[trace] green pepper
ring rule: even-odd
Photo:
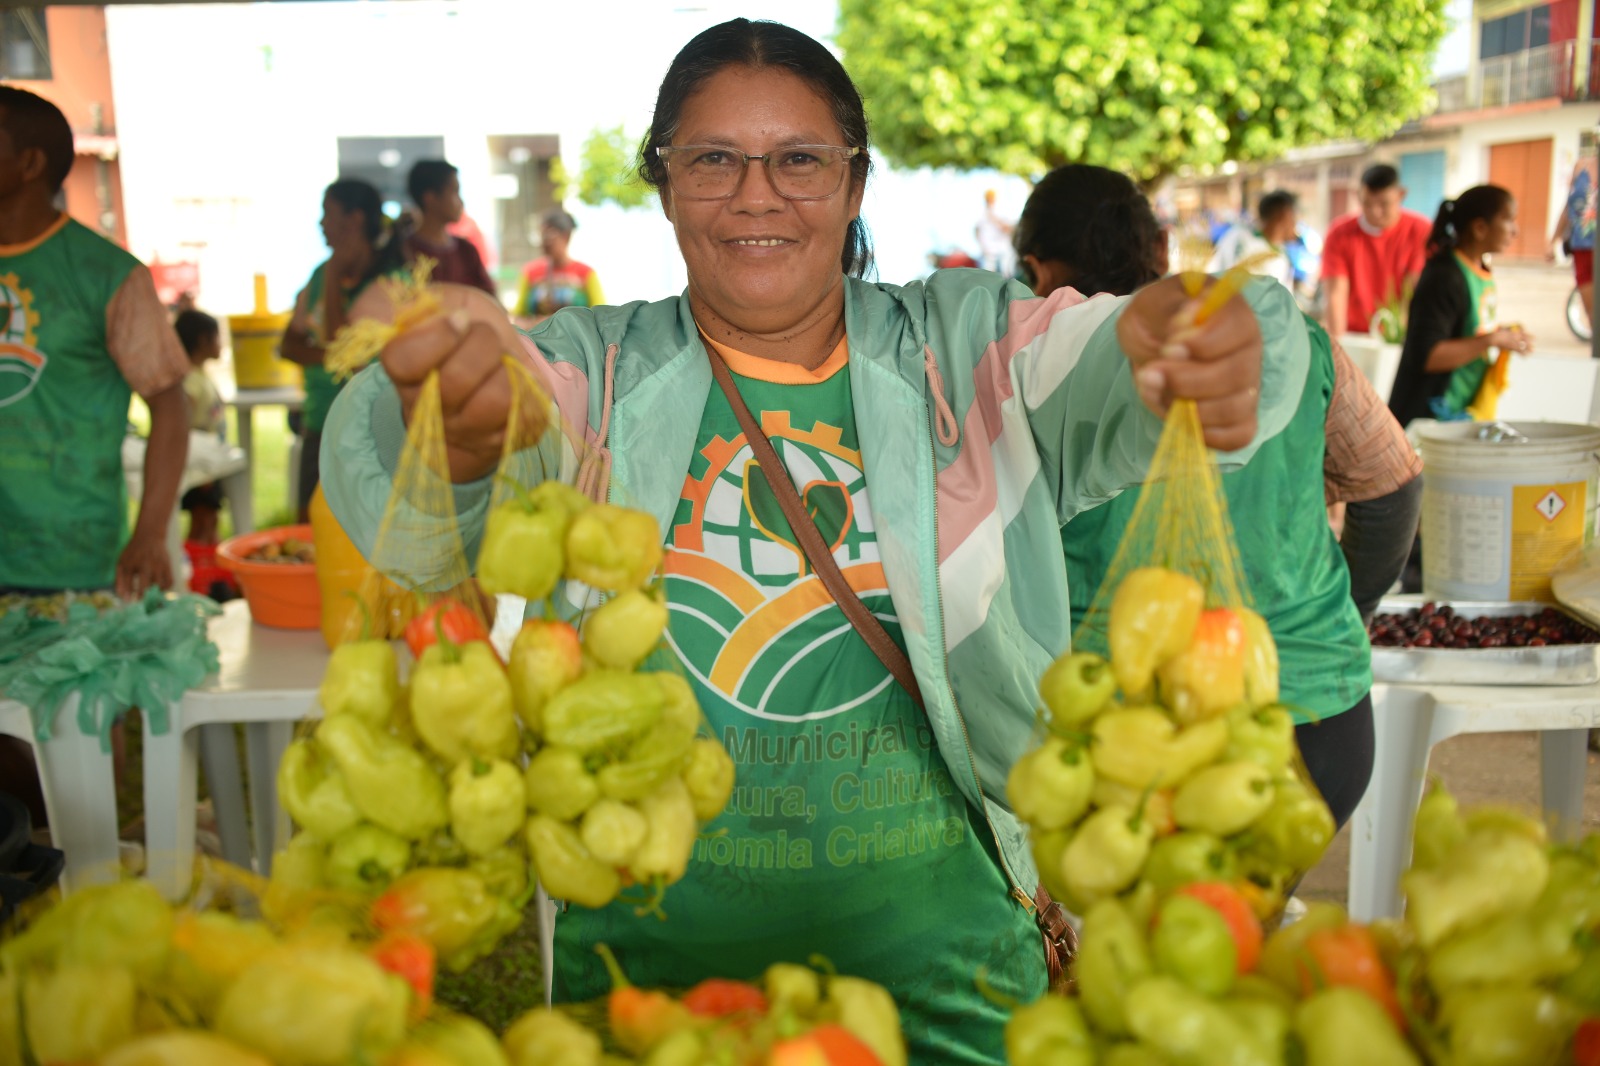
[[[582,630],[583,651],[603,667],[624,671],[633,669],[649,655],[660,642],[668,621],[668,609],[662,597],[639,589],[628,589],[615,595],[586,618]]]
[[[410,704],[413,727],[430,749],[451,766],[469,758],[512,759],[519,751],[519,730],[513,706],[510,681],[490,645],[477,641],[457,645],[445,638],[426,648],[410,676]]]
[[[1600,950],[1596,950],[1596,945],[1590,944],[1582,954],[1579,965],[1556,983],[1555,988],[1563,996],[1591,1014],[1600,1014]]]
[[[326,844],[303,832],[292,837],[286,846],[274,853],[268,884],[262,898],[262,913],[268,920],[285,926],[313,895],[326,887]]]
[[[1306,1066],[1346,1066],[1355,1062],[1365,1066],[1421,1066],[1421,1061],[1408,1045],[1383,1007],[1366,994],[1349,987],[1332,987],[1312,994],[1297,1007],[1294,1019],[1294,1029],[1305,1051]]]
[[[1433,949],[1449,934],[1497,915],[1530,906],[1543,892],[1549,875],[1549,860],[1544,848],[1521,833],[1497,829],[1473,831],[1448,857],[1446,865],[1433,869],[1411,870],[1401,876],[1401,884],[1407,898],[1407,914],[1424,949]]]
[[[366,819],[409,840],[420,840],[450,822],[444,783],[421,753],[350,715],[322,721],[316,733],[317,742],[337,766],[356,805]]]
[[[660,563],[663,552],[660,529],[655,519],[646,512],[597,503],[573,518],[566,540],[567,571],[570,576],[595,588],[610,592],[619,592],[644,585]]]
[[[1276,704],[1252,707],[1242,703],[1228,712],[1229,741],[1221,757],[1225,762],[1252,761],[1277,774],[1282,773],[1289,764],[1297,748],[1294,718],[1287,708]]]
[[[1095,773],[1136,789],[1176,787],[1201,767],[1214,761],[1227,746],[1228,726],[1224,719],[1211,719],[1179,730],[1170,717],[1158,707],[1142,706],[1107,712],[1096,718],[1092,726],[1091,754]]]
[[[1024,755],[1013,766],[1007,778],[1007,797],[1017,817],[1034,828],[1047,831],[1064,828],[1077,823],[1088,809],[1095,778],[1089,755],[1082,744],[1055,736],[1048,736],[1040,747]]]
[[[564,544],[570,521],[569,513],[561,507],[541,507],[525,492],[491,509],[487,515],[476,568],[479,585],[487,595],[512,594],[536,603],[549,596],[562,576],[564,565]]]
[[[1465,839],[1466,829],[1455,798],[1436,779],[1419,805],[1413,823],[1413,845],[1411,870],[1429,869],[1441,866]]]
[[[1115,590],[1110,609],[1108,637],[1111,664],[1122,693],[1128,699],[1147,698],[1157,667],[1189,647],[1206,597],[1200,584],[1186,575],[1165,568],[1151,567],[1131,570]]]
[[[42,1064],[89,1063],[134,1037],[137,992],[133,975],[123,967],[64,964],[51,969],[30,969],[21,979],[20,1013],[33,1061]]]
[[[1057,730],[1077,730],[1108,707],[1118,683],[1109,663],[1099,655],[1085,652],[1067,654],[1057,658],[1041,677],[1039,688],[1042,701],[1049,712],[1048,727]]]
[[[687,769],[695,736],[695,727],[664,716],[654,727],[633,743],[619,761],[608,764],[595,773],[602,795],[612,799],[630,801],[642,799],[670,778],[677,777]]]
[[[598,783],[585,767],[583,757],[573,749],[549,746],[539,750],[530,761],[524,772],[525,799],[530,809],[562,821],[576,820],[601,796]]]
[[[1157,667],[1157,680],[1162,702],[1171,709],[1178,722],[1188,724],[1217,717],[1245,699],[1245,635],[1243,623],[1233,610],[1225,607],[1201,611],[1189,646]]]
[[[1072,832],[1067,829],[1048,831],[1030,829],[1028,834],[1031,852],[1042,884],[1054,899],[1066,900],[1070,891],[1066,884],[1062,865],[1065,852],[1072,839]]]
[[[424,1024],[416,1028],[411,1038],[411,1045],[436,1051],[454,1066],[510,1066],[510,1060],[493,1033],[481,1022],[471,1017],[449,1012],[436,1011],[429,1016]]]
[[[1548,989],[1533,986],[1503,985],[1464,989],[1442,998],[1438,1018],[1447,1035],[1451,1066],[1553,1066],[1559,1061],[1583,1015],[1576,1006]]]
[[[1245,1028],[1223,1005],[1196,991],[1176,979],[1164,976],[1147,976],[1129,990],[1126,1008],[1129,1031],[1141,1042],[1178,1064],[1227,1064],[1231,1066],[1276,1066],[1271,1052],[1264,1046],[1261,1036]]]
[[[1200,770],[1177,790],[1173,804],[1174,819],[1180,827],[1225,836],[1240,832],[1267,811],[1273,802],[1274,790],[1270,772],[1255,762],[1241,761],[1214,765]]]
[[[432,944],[440,959],[456,973],[493,950],[503,938],[521,925],[523,915],[511,902],[492,893],[481,877],[471,870],[451,868],[424,868],[407,871],[373,902],[370,913],[377,928],[385,932],[398,930],[418,935]]]
[[[624,673],[615,671],[595,671],[559,691],[544,708],[544,731],[547,741],[586,754],[609,749],[621,749],[640,737],[660,720],[667,702],[663,688],[653,675]]]
[[[377,728],[387,728],[400,692],[398,663],[393,646],[386,640],[360,640],[338,646],[333,651],[319,689],[319,699],[325,718],[348,713],[356,715]]]
[[[1073,902],[1089,905],[1128,887],[1136,880],[1149,853],[1154,833],[1148,821],[1125,806],[1110,806],[1096,811],[1084,819],[1063,855],[1062,864],[1063,876]]]
[[[526,839],[539,880],[551,897],[596,909],[608,905],[621,890],[621,882],[615,868],[599,860],[585,848],[578,831],[566,824],[544,815],[535,815],[528,819],[525,828]]]
[[[1222,996],[1231,988],[1238,965],[1238,952],[1228,924],[1216,909],[1191,896],[1179,894],[1170,897],[1161,904],[1151,940],[1151,953],[1157,970],[1177,978],[1196,990],[1212,997]]]
[[[1107,1047],[1100,1060],[1100,1066],[1171,1066],[1170,1061],[1164,1056],[1142,1044],[1134,1043],[1119,1043]]]
[[[1105,899],[1091,906],[1084,915],[1079,949],[1072,966],[1078,992],[1088,1017],[1100,1032],[1118,1036],[1128,1034],[1127,1002],[1133,986],[1150,974],[1152,965],[1143,929],[1128,908],[1115,899]]]
[[[403,1041],[412,990],[403,979],[387,972],[365,954],[346,947],[293,944],[268,952],[244,971],[225,991],[217,1011],[216,1032],[268,1057],[279,1066],[343,1066],[351,1062],[379,1061]]]
[[[649,833],[649,823],[641,812],[627,803],[612,799],[601,799],[584,814],[579,830],[582,843],[595,858],[614,867],[627,867]]]
[[[1583,959],[1573,940],[1578,930],[1565,915],[1536,907],[1529,910],[1497,915],[1480,924],[1470,926],[1445,939],[1429,956],[1427,972],[1430,984],[1441,993],[1466,985],[1496,983],[1532,984],[1563,976],[1577,969]]]
[[[538,1008],[522,1015],[514,1021],[502,1038],[502,1045],[513,1066],[602,1066],[602,1045],[598,1036],[564,1015],[546,1008]]]
[[[0,968],[0,1066],[26,1066],[22,1051],[23,1025],[19,1010],[20,979],[16,973]]]
[[[680,880],[687,868],[698,829],[693,802],[687,787],[680,778],[673,778],[639,802],[639,809],[647,820],[649,831],[644,843],[639,847],[627,868],[634,881],[645,882],[656,880],[669,884]]]
[[[140,981],[149,981],[165,968],[174,920],[172,910],[159,891],[147,880],[130,880],[79,888],[49,909],[21,933],[0,942],[0,968],[47,964],[125,967]]]
[[[536,620],[526,620],[513,641],[507,665],[515,710],[525,726],[537,737],[543,734],[543,709],[555,693],[578,679],[583,669],[582,653],[577,632],[568,622]]]
[[[1262,858],[1270,866],[1299,873],[1309,870],[1319,862],[1336,833],[1336,826],[1331,812],[1323,799],[1295,775],[1277,778],[1272,789],[1271,804],[1249,827],[1248,850]]]
[[[710,822],[724,810],[732,793],[735,780],[735,766],[723,745],[713,738],[697,737],[691,745],[688,764],[682,774],[692,800],[697,821]]]
[[[164,976],[169,988],[197,1010],[203,1019],[210,1019],[225,988],[245,969],[278,945],[278,939],[265,923],[240,919],[224,912],[182,910],[177,913],[172,938],[172,949]]]
[[[1013,1066],[1095,1066],[1094,1048],[1088,1025],[1077,1002],[1061,996],[1046,995],[1031,1004],[1018,1008],[1007,1021],[1004,1034],[1007,1064]]]
[[[381,890],[406,870],[411,858],[411,846],[407,840],[394,833],[375,825],[364,823],[351,827],[333,839],[328,846],[325,871],[329,886],[344,891],[369,893]]]
[[[521,828],[526,810],[526,795],[523,779],[517,768],[507,761],[471,759],[459,763],[449,776],[449,802],[452,833],[470,855],[485,855],[501,847]]]
[[[471,859],[468,868],[481,877],[490,892],[503,898],[515,900],[523,896],[527,889],[530,875],[530,863],[520,840],[514,840],[491,852]]]
[[[1143,870],[1143,878],[1163,894],[1186,884],[1208,881],[1234,881],[1237,873],[1233,851],[1214,835],[1196,831],[1183,831],[1155,840]]]
[[[816,971],[806,966],[782,962],[771,964],[763,974],[762,985],[771,1008],[787,1008],[803,1018],[811,1016],[820,1003],[822,992],[821,981]]]
[[[882,986],[862,978],[833,975],[827,978],[821,1015],[836,1022],[870,1048],[882,1066],[907,1066],[908,1055],[900,1024],[899,1011],[890,993]]]
[[[1265,1049],[1273,1066],[1283,1066],[1287,1058],[1291,1029],[1292,1003],[1271,999],[1233,995],[1223,1001],[1222,1006],[1238,1024],[1256,1037],[1256,1041]]]
[[[285,751],[278,770],[277,789],[279,800],[294,822],[308,833],[326,843],[361,820],[361,814],[337,768],[325,759],[312,739],[302,738],[292,742]]]

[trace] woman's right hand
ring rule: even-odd
[[[511,401],[510,382],[501,356],[509,353],[521,359],[525,350],[522,336],[513,328],[503,309],[481,290],[468,286],[438,283],[431,288],[442,305],[440,313],[391,341],[380,354],[383,365],[398,393],[407,424],[429,374],[437,369],[451,479],[459,484],[488,475],[499,462]],[[351,319],[370,318],[392,323],[395,312],[386,285],[370,285],[351,310]],[[536,426],[531,435],[537,436],[545,427]]]
[[[1518,328],[1502,327],[1491,332],[1488,336],[1488,343],[1495,348],[1525,355],[1532,351],[1534,346],[1534,336]]]

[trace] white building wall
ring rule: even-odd
[[[1600,118],[1600,103],[1563,104],[1563,106],[1504,117],[1484,119],[1464,125],[1448,159],[1447,197],[1489,180],[1490,150],[1495,145],[1545,139],[1553,140],[1548,212],[1545,219],[1518,218],[1523,229],[1542,225],[1545,235],[1553,230],[1565,202],[1569,179],[1577,158],[1581,131],[1594,129]]]

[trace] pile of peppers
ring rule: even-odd
[[[324,717],[291,744],[280,763],[277,792],[299,832],[276,858],[265,904],[270,917],[289,922],[337,897],[360,900],[378,930],[423,937],[448,969],[459,972],[486,954],[519,925],[537,879],[554,898],[590,907],[604,907],[631,886],[640,886],[640,906],[658,910],[664,888],[683,876],[699,826],[719,814],[732,793],[733,763],[718,741],[700,734],[702,715],[689,684],[676,674],[638,670],[663,639],[668,609],[652,580],[661,558],[660,530],[650,515],[589,500],[562,482],[548,482],[517,494],[490,514],[477,569],[481,588],[546,601],[564,581],[581,580],[606,598],[575,625],[548,616],[524,623],[503,663],[476,612],[456,600],[441,597],[416,616],[405,633],[414,661],[403,683],[395,646],[383,639],[358,639],[335,648],[318,695]]]
[[[521,1056],[516,1062],[587,1066],[627,1062],[663,1066],[906,1066],[908,1057],[897,1008],[888,990],[872,982],[789,963],[772,964],[758,982],[710,978],[677,995],[632,986],[607,947],[598,947],[615,982],[605,1004],[609,1047],[595,1034],[561,1013],[543,1009],[527,1012],[508,1029],[504,1044]]]
[[[1100,900],[1084,916],[1071,996],[1050,996],[1016,1009],[1007,1027],[1008,1060],[1015,1066],[1042,1064],[1306,1066],[1600,1066],[1600,835],[1572,845],[1550,843],[1539,820],[1494,807],[1462,813],[1449,793],[1435,785],[1416,816],[1413,866],[1401,879],[1408,900],[1405,919],[1360,926],[1334,904],[1311,903],[1303,916],[1263,939],[1261,925],[1238,882],[1212,881]]]

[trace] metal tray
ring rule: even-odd
[[[1375,682],[1406,684],[1510,685],[1584,685],[1600,681],[1600,643],[1514,648],[1458,649],[1372,647],[1372,669]],[[1458,615],[1498,617],[1539,613],[1551,606],[1581,624],[1588,624],[1557,605],[1537,601],[1499,602],[1428,600],[1421,596],[1396,596],[1382,600],[1377,613],[1405,613],[1429,602],[1453,608]]]

